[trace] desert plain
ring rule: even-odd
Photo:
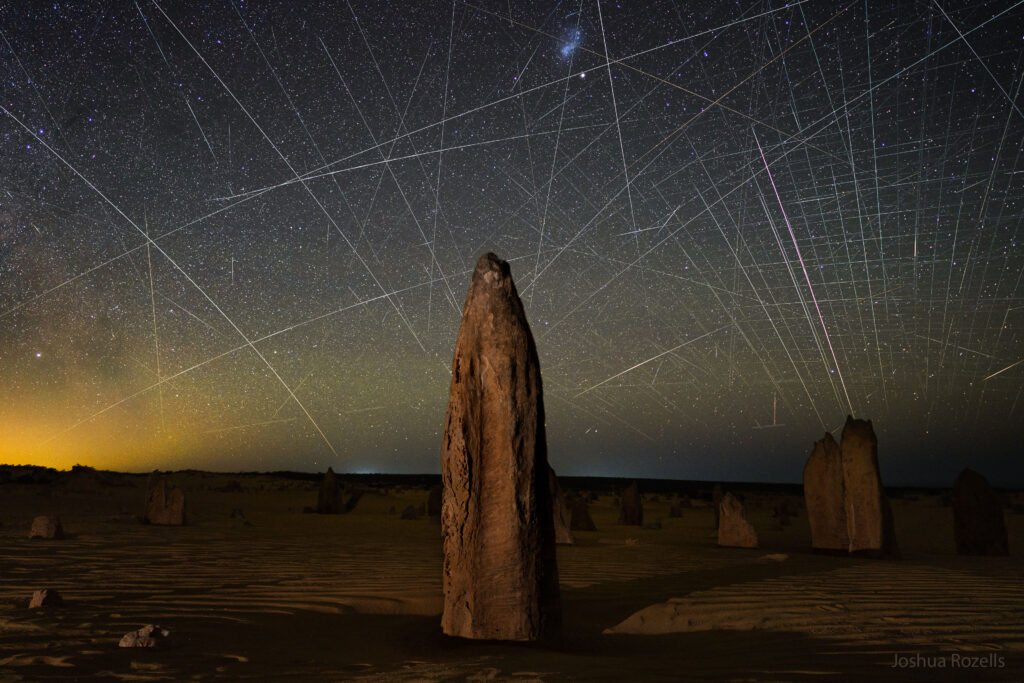
[[[8,481],[0,485],[0,681],[74,680],[317,680],[404,681],[719,680],[723,681],[1024,680],[1024,494],[1002,490],[1010,549],[1009,557],[957,556],[947,490],[889,489],[901,558],[884,560],[814,553],[800,485],[723,484],[741,497],[760,540],[757,550],[717,546],[711,483],[640,480],[646,527],[619,525],[618,494],[630,480],[562,477],[565,493],[588,498],[597,531],[574,531],[575,544],[557,546],[563,621],[561,641],[542,645],[461,640],[441,634],[441,526],[426,514],[403,520],[402,511],[424,507],[436,476],[340,475],[347,489],[364,493],[348,514],[314,514],[320,477],[314,474],[219,474],[192,471],[172,473],[169,479],[187,495],[187,525],[179,527],[142,524],[146,476],[79,470],[39,475],[10,467]],[[120,637],[147,624],[158,624],[172,632],[166,648],[118,648]],[[67,538],[60,540],[28,539],[32,519],[41,514],[60,515]],[[58,590],[65,602],[61,607],[28,609],[33,590]],[[781,505],[797,513],[786,524],[775,512]]]

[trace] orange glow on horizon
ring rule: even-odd
[[[196,439],[138,428],[132,429],[110,420],[95,424],[88,424],[69,430],[70,423],[54,413],[44,415],[26,416],[0,415],[0,464],[34,465],[66,470],[77,464],[106,470],[141,472],[162,469],[194,467]]]

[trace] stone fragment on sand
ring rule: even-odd
[[[589,505],[587,499],[583,497],[577,497],[572,500],[570,510],[570,529],[573,531],[596,531],[596,527],[589,513]]]
[[[321,483],[318,494],[318,499],[316,511],[321,514],[338,514],[342,511],[343,505],[341,487],[333,468],[329,467],[324,476]]]
[[[149,524],[159,525],[178,526],[185,524],[185,499],[184,492],[180,489],[171,485],[166,478],[157,472],[152,472],[147,481],[146,504],[144,514],[144,521]]]
[[[640,544],[640,539],[633,537],[629,538],[599,538],[598,543],[606,545],[617,545],[634,546]]]
[[[122,637],[119,643],[119,647],[126,648],[152,648],[163,647],[169,644],[171,633],[169,630],[158,625],[149,624],[136,631],[129,632]]]
[[[633,481],[623,492],[621,499],[621,503],[619,520],[619,524],[641,526],[643,525],[643,506],[637,482]]]
[[[844,490],[843,467],[840,447],[829,432],[822,439],[816,442],[806,463],[803,473],[804,494],[811,534],[812,549],[847,552],[849,546]]]
[[[1008,540],[1003,505],[997,493],[993,490],[984,476],[971,469],[964,469],[955,480],[952,496],[955,541],[958,555],[975,555],[1002,556],[1008,555]]]
[[[442,516],[444,559],[442,632],[464,638],[533,641],[555,637],[560,628],[561,616],[551,499],[548,489],[548,471],[541,376],[536,347],[507,264],[489,253],[478,260],[466,300],[452,365],[452,378],[442,446],[443,499]]]
[[[58,607],[63,605],[63,600],[61,595],[58,591],[49,589],[34,590],[29,606],[30,609],[53,607]]]
[[[55,515],[44,515],[35,517],[31,526],[29,537],[31,539],[37,538],[41,539],[58,540],[66,538],[61,523],[60,517]]]
[[[570,515],[566,501],[553,468],[549,468],[549,490],[551,498],[555,538],[557,544],[567,545],[575,542],[571,529]]]
[[[758,559],[767,561],[782,562],[788,560],[789,555],[784,553],[774,553],[770,554],[767,554]]]
[[[758,544],[757,534],[752,525],[747,518],[743,504],[731,493],[725,493],[722,498],[719,507],[718,545],[730,547],[757,548]]]
[[[891,508],[882,486],[877,459],[877,440],[870,420],[859,420],[848,416],[842,435],[840,447],[843,471],[845,509],[850,552],[879,556],[892,557],[898,555],[895,538]]]

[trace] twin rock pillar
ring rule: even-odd
[[[881,482],[877,454],[877,441],[871,422],[848,417],[838,445],[829,433],[816,444],[804,468],[804,492],[812,538],[812,547],[819,550],[846,552],[886,557],[898,557],[891,510]]]

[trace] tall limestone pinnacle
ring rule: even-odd
[[[442,445],[443,506],[442,519],[444,555],[442,628],[445,634],[467,638],[529,641],[554,639],[560,630],[561,615],[546,445],[540,366],[535,344],[507,263],[490,253],[479,258],[465,303],[452,366],[452,379]]]
[[[870,420],[861,420],[848,416],[841,436],[840,449],[843,477],[845,508],[850,552],[893,557],[898,556],[892,512],[881,481],[877,453],[877,440]]]
[[[812,547],[818,550],[836,552],[847,552],[849,548],[849,534],[847,526],[844,477],[840,446],[827,431],[823,438],[815,443],[804,469],[803,476],[805,500],[812,539]]]

